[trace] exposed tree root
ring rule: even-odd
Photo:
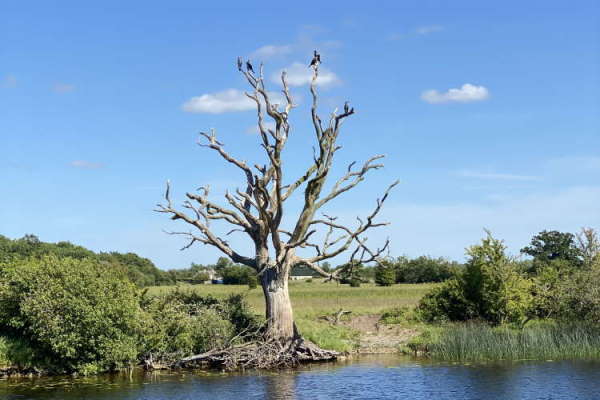
[[[339,352],[321,349],[312,342],[299,338],[284,343],[277,340],[268,341],[252,342],[230,347],[226,349],[214,350],[205,353],[184,358],[173,364],[173,368],[182,368],[205,367],[230,371],[250,369],[270,369],[293,368],[302,363],[328,361],[336,360],[340,356]]]

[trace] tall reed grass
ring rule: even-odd
[[[492,327],[482,324],[459,324],[450,326],[442,330],[439,335],[435,335],[435,341],[427,344],[426,351],[432,358],[449,361],[477,361],[534,359],[538,360],[575,359],[600,359],[600,327],[591,324],[581,323],[560,324],[552,322],[538,322],[527,326],[523,329],[516,329],[508,326]]]

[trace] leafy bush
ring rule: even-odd
[[[180,357],[203,352],[228,345],[235,336],[245,340],[257,333],[261,325],[256,316],[251,313],[242,295],[232,295],[224,300],[219,300],[211,296],[203,296],[191,291],[176,290],[165,295],[158,297],[143,298],[142,307],[147,312],[142,338],[143,342],[142,346],[144,356],[152,354],[154,359],[173,360]]]
[[[35,348],[39,357],[51,358],[54,368],[60,371],[87,371],[113,369],[129,364],[137,356],[137,340],[141,319],[141,314],[135,286],[113,268],[88,259],[61,258],[51,255],[19,262],[0,271],[0,328],[9,334],[23,338]]]
[[[596,324],[600,324],[600,265],[591,269],[578,271],[574,272],[570,278],[562,281],[558,287],[557,294],[557,317],[563,320],[569,321],[573,321],[577,320],[586,321]]]
[[[374,278],[377,285],[382,286],[390,286],[395,283],[396,279],[396,272],[393,266],[386,262],[383,262],[378,264],[375,268],[375,274]]]
[[[361,280],[357,278],[352,278],[349,282],[350,287],[360,287],[361,283]]]
[[[495,239],[488,233],[487,238],[483,239],[482,244],[470,247],[466,252],[470,257],[463,272],[454,279],[448,280],[441,286],[434,289],[422,299],[419,305],[419,311],[423,319],[427,321],[437,321],[441,320],[460,321],[476,318],[481,319],[493,324],[524,321],[532,307],[531,281],[521,276],[514,262],[505,255],[505,247],[502,241]]]

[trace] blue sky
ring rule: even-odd
[[[300,106],[294,110],[286,166],[290,179],[311,161],[313,137],[307,118],[308,87],[302,84],[307,71],[294,63],[307,64],[314,48],[321,50],[325,80],[320,88],[322,116],[349,99],[358,112],[345,126],[339,142],[343,145],[333,177],[342,174],[348,162],[386,153],[386,169],[374,172],[362,186],[327,210],[349,221],[369,211],[377,195],[394,179],[401,179],[382,216],[393,224],[371,235],[370,242],[392,239],[392,254],[445,256],[462,261],[465,248],[479,240],[485,227],[504,240],[513,254],[542,228],[575,232],[582,226],[600,227],[600,7],[596,1],[461,1],[345,2],[245,3],[220,2],[218,7],[197,2],[24,2],[3,3],[0,14],[0,234],[15,238],[33,232],[46,241],[66,240],[98,250],[134,251],[153,260],[162,268],[183,268],[191,262],[212,262],[219,254],[202,245],[180,253],[181,239],[163,234],[162,230],[183,229],[152,209],[161,199],[164,182],[171,178],[175,198],[181,200],[183,193],[209,183],[216,197],[244,181],[237,171],[195,144],[199,131],[214,128],[231,153],[253,162],[263,160],[253,128],[256,121],[237,91],[247,89],[234,64],[238,55],[264,61],[267,77],[285,68],[297,84],[292,91]],[[248,248],[241,236],[230,240],[240,249]]]

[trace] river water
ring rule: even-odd
[[[264,399],[416,399],[501,400],[505,399],[536,400],[569,399],[600,400],[600,362],[566,361],[529,361],[476,364],[454,364],[419,361],[393,356],[371,356],[352,361],[306,367],[299,370],[276,373],[221,374],[198,371],[179,373],[156,372],[152,373],[134,372],[88,378],[60,378],[10,379],[0,380],[0,399],[21,400],[29,399],[60,400],[84,399],[89,400],[158,400],[225,399],[229,400]]]

